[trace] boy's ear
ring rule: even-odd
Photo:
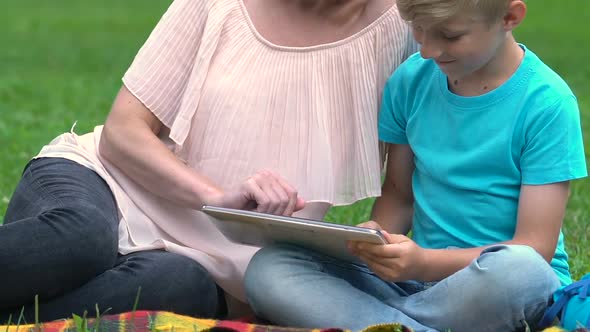
[[[522,22],[526,15],[527,9],[526,5],[523,0],[512,0],[508,8],[504,17],[503,16],[504,29],[509,32],[515,28]]]

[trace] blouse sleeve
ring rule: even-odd
[[[123,82],[127,89],[141,101],[166,127],[170,128],[170,137],[177,145],[182,145],[190,127],[190,121],[198,104],[199,91],[207,71],[212,52],[206,38],[210,17],[210,9],[207,0],[174,0],[135,57],[132,64],[123,77]]]

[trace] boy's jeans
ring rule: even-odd
[[[288,245],[266,247],[257,253],[248,268],[246,275],[246,289],[250,304],[256,313],[276,324],[305,327],[341,327],[358,331],[373,324],[399,322],[417,331],[512,331],[522,329],[526,321],[530,326],[540,319],[552,293],[559,287],[560,283],[552,269],[537,252],[528,246],[499,245],[487,249],[466,268],[437,283],[405,282],[395,283],[383,281],[364,266],[336,260],[316,252]]]
[[[184,314],[211,317],[222,314],[225,309],[222,293],[206,270],[197,262],[186,257],[160,250],[145,251],[124,255],[118,255],[118,213],[115,201],[109,187],[95,172],[72,161],[60,158],[41,158],[31,161],[25,170],[8,207],[4,222],[0,229],[0,326],[12,314],[12,322],[16,322],[23,307],[26,321],[31,322],[34,318],[33,297],[39,296],[39,315],[41,321],[72,317],[72,313],[80,315],[86,310],[90,316],[95,314],[96,303],[101,313],[108,309],[107,315],[133,310],[139,286],[141,290],[137,310],[169,310]]]

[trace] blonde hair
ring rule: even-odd
[[[479,14],[490,23],[499,19],[504,15],[512,0],[397,0],[397,7],[402,18],[407,21],[430,26],[441,23],[461,13],[468,12]]]

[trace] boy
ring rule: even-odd
[[[377,323],[400,322],[418,331],[514,331],[533,325],[540,319],[552,293],[560,286],[571,282],[561,228],[569,191],[569,181],[587,175],[576,99],[563,80],[529,50],[515,41],[511,32],[525,18],[526,6],[522,0],[397,0],[400,15],[411,23],[415,37],[422,49],[398,68],[385,87],[379,122],[379,138],[389,144],[387,170],[381,196],[375,203],[372,218],[363,226],[383,229],[390,244],[351,243],[351,248],[367,265],[361,266],[341,262],[308,250],[284,246],[266,248],[259,252],[248,268],[246,283],[251,305],[257,313],[279,324],[314,327],[337,326],[358,330]],[[405,235],[412,229],[412,240]]]

